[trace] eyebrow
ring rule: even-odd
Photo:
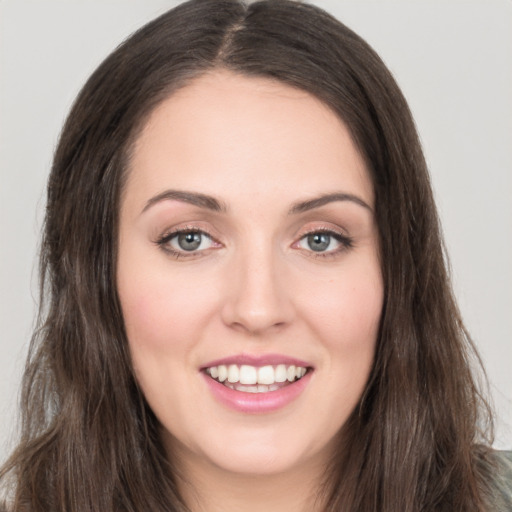
[[[290,215],[301,213],[320,207],[333,202],[342,201],[350,201],[372,212],[373,212],[372,208],[363,200],[359,197],[355,195],[347,193],[343,193],[332,193],[321,195],[315,198],[295,203],[290,209],[288,213]]]
[[[175,200],[217,212],[226,213],[228,209],[225,203],[211,196],[202,193],[174,190],[167,190],[149,199],[142,210],[142,214],[157,203],[167,200]],[[372,208],[363,200],[359,197],[352,194],[339,192],[335,193],[324,194],[312,199],[297,202],[292,205],[288,212],[289,216],[305,212],[338,201],[348,201],[356,204],[372,212]]]
[[[149,208],[158,203],[165,200],[174,200],[187,203],[196,206],[217,212],[227,212],[227,206],[221,201],[211,196],[199,193],[175,190],[167,190],[149,199],[146,203],[141,213],[145,213]]]

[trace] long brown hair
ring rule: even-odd
[[[409,108],[390,73],[372,49],[347,27],[316,7],[287,0],[269,0],[246,5],[236,0],[191,0],[164,14],[135,33],[104,61],[81,90],[64,127],[48,182],[47,211],[41,250],[41,301],[39,327],[33,337],[23,380],[20,443],[0,473],[13,510],[34,512],[185,511],[176,483],[176,468],[165,458],[158,423],[134,380],[116,287],[117,226],[120,197],[133,143],[149,114],[166,96],[208,70],[222,67],[244,75],[269,77],[309,92],[325,102],[346,123],[367,164],[375,189],[385,300],[373,370],[361,401],[340,433],[340,448],[326,472],[325,492],[326,510],[397,512],[483,510],[491,490],[487,433],[492,425],[490,412],[476,385],[470,367],[480,362],[467,334],[451,292],[437,216],[424,158]]]

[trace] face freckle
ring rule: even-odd
[[[364,390],[372,365],[383,299],[383,287],[378,254],[378,239],[373,210],[373,187],[363,161],[342,121],[323,103],[307,93],[274,81],[218,71],[203,75],[162,102],[151,115],[136,144],[121,205],[117,276],[118,290],[136,377],[147,400],[159,421],[167,451],[189,467],[209,467],[243,474],[276,474],[306,464],[313,469],[326,463],[334,438],[356,406]],[[231,372],[223,383],[218,382],[222,365]],[[285,370],[297,374],[278,381]],[[245,386],[262,386],[259,391],[241,389]]]

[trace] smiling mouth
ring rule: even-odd
[[[248,365],[240,365],[233,364],[229,365],[222,365],[207,367],[204,371],[209,377],[223,385],[233,390],[249,393],[265,393],[279,390],[299,380],[307,374],[311,369],[307,367],[281,364],[277,365],[268,365],[259,367]]]

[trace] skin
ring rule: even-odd
[[[135,145],[121,207],[118,270],[118,289],[136,376],[147,401],[161,423],[165,447],[182,474],[181,491],[192,510],[304,510],[313,510],[321,505],[311,501],[333,449],[334,439],[359,401],[371,370],[383,299],[377,232],[373,211],[373,187],[365,165],[343,122],[325,105],[307,93],[268,79],[247,77],[219,70],[201,76],[160,104],[151,115]],[[276,411],[260,414],[237,412],[220,403],[211,393],[200,370],[207,362],[241,353],[256,355],[275,353],[306,360],[314,369],[307,387],[295,400]],[[175,229],[205,231],[199,251],[172,253],[180,248],[176,236],[162,245],[157,242]],[[226,211],[217,211],[176,198],[163,197],[167,190],[206,194],[215,198]],[[352,241],[347,245],[331,236],[327,250],[313,251],[306,234],[326,229]],[[357,199],[332,200],[303,211],[289,212],[297,204],[323,195],[343,193]]]

